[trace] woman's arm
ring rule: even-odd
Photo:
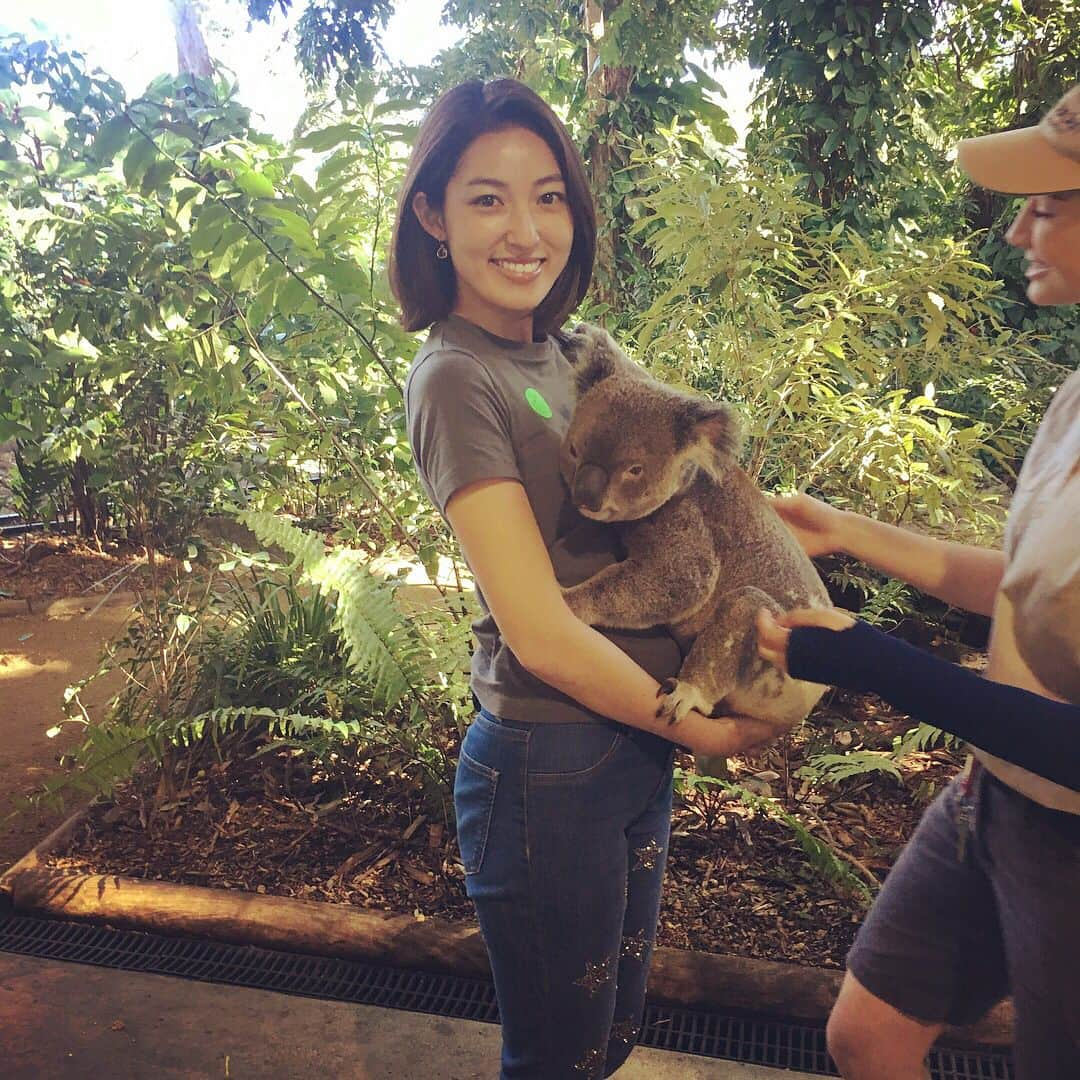
[[[773,500],[772,505],[811,556],[843,552],[950,604],[985,615],[990,615],[1005,566],[1004,554],[1000,551],[944,541],[847,511],[839,510],[807,495]]]
[[[567,607],[523,487],[516,481],[497,479],[475,482],[454,493],[447,505],[447,517],[504,640],[525,669],[598,714],[676,741],[703,755],[730,755],[771,740],[781,733],[774,726],[755,720],[713,720],[693,712],[674,728],[656,717],[659,684],[607,638],[575,617]]]
[[[1016,687],[986,679],[972,671],[941,660],[839,612],[802,610],[787,613],[778,623],[764,608],[758,618],[759,648],[761,655],[797,678],[875,693],[916,720],[937,726],[970,741],[986,751],[1072,789],[1080,789],[1080,706],[1060,702]]]

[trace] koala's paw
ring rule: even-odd
[[[692,684],[675,678],[669,678],[662,683],[657,695],[662,700],[655,714],[657,718],[666,718],[668,725],[678,724],[691,710],[697,710],[705,715],[709,715],[713,708],[714,702],[706,699],[699,689]]]
[[[594,351],[597,328],[587,323],[582,322],[577,324],[569,334],[565,336],[563,352],[572,363],[576,363],[585,355]]]

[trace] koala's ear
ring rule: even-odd
[[[560,340],[562,351],[575,370],[576,387],[579,396],[615,372],[618,361],[618,350],[612,338],[601,328],[585,323],[579,323],[571,333]]]
[[[741,447],[743,436],[741,424],[735,411],[725,403],[687,397],[685,401],[677,433],[688,443],[706,442],[720,455],[736,457]]]

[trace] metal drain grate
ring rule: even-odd
[[[78,963],[236,985],[306,996],[497,1023],[498,1012],[493,985],[485,980],[384,968],[353,961],[281,952],[253,946],[241,946],[13,914],[0,915],[0,950]],[[721,1015],[648,1004],[638,1044],[661,1049],[823,1075],[837,1075],[827,1054],[824,1030],[820,1027]],[[933,1080],[1014,1080],[1010,1055],[937,1049],[930,1055]]]
[[[796,1023],[725,1016],[709,1013],[647,1005],[639,1044],[682,1052],[822,1075],[837,1076],[837,1072],[828,1054],[824,1028]],[[937,1048],[930,1053],[929,1063],[932,1080],[1013,1080],[1012,1055],[993,1051],[977,1052]]]
[[[640,1044],[694,1054],[825,1075],[836,1075],[826,1049],[824,1029],[782,1022],[730,1017],[688,1010],[676,1010],[647,1005]]]
[[[281,952],[250,946],[241,946],[16,915],[0,918],[0,950],[98,966],[258,988],[304,996],[382,1006],[498,1023],[493,985],[484,980],[384,968],[346,960]]]

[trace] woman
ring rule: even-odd
[[[552,335],[584,297],[591,278],[596,222],[582,163],[561,122],[541,99],[513,79],[460,85],[439,99],[421,126],[399,198],[389,273],[406,330],[431,329],[409,372],[405,402],[410,442],[423,487],[454,532],[477,583],[483,615],[473,626],[472,689],[481,709],[463,741],[455,785],[455,804],[467,892],[474,902],[491,961],[503,1026],[502,1077],[607,1077],[627,1058],[639,1030],[669,836],[673,748],[656,716],[658,683],[680,667],[679,649],[664,632],[599,633],[576,619],[563,601],[560,585],[573,585],[619,557],[613,531],[576,515],[560,478],[557,455],[571,412],[571,370]],[[679,726],[678,737],[698,753],[731,754],[775,735],[766,723],[709,720],[693,713]]]
[[[1013,498],[1003,552],[949,544],[837,510],[807,497],[778,501],[777,508],[812,556],[842,550],[957,606],[994,616],[985,681],[919,653],[839,613],[791,612],[779,624],[763,612],[759,617],[759,652],[798,677],[875,690],[915,716],[967,737],[976,745],[974,763],[930,807],[878,896],[848,957],[848,970],[829,1023],[829,1048],[848,1080],[923,1078],[925,1054],[946,1023],[971,1023],[1010,991],[1016,1007],[1015,1056],[1018,1080],[1077,1080],[1080,1068],[1080,607],[1080,371],[1061,386],[1029,451]],[[1067,94],[1037,127],[967,140],[960,145],[959,162],[977,184],[1006,193],[1031,193],[1006,237],[1027,255],[1027,297],[1038,305],[1080,303],[1080,85]]]

